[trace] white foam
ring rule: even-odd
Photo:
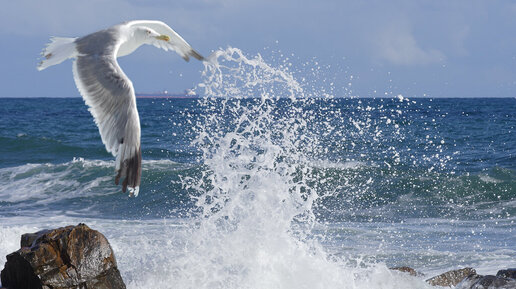
[[[78,157],[74,157],[71,161],[63,163],[55,164],[46,163],[40,164],[28,164],[14,167],[0,168],[0,199],[7,202],[20,202],[25,200],[29,200],[37,204],[51,203],[61,199],[74,198],[80,196],[102,195],[119,193],[120,189],[114,184],[114,161],[94,160],[90,160]],[[192,165],[181,164],[165,159],[163,160],[146,160],[142,162],[142,170],[169,170],[186,168]],[[90,180],[85,182],[84,180],[89,178]]]
[[[363,168],[368,166],[364,162],[358,161],[336,162],[335,162],[327,160],[314,160],[307,163],[315,167],[326,169],[328,168],[346,170],[353,170]]]
[[[71,216],[45,216],[0,218],[0,263],[5,260],[4,256],[18,249],[21,234],[51,228],[75,224],[82,222],[104,234],[108,239],[115,253],[118,265],[124,279],[129,289],[144,288],[164,289],[173,286],[179,288],[312,288],[367,289],[371,288],[400,289],[434,288],[425,283],[425,279],[452,269],[461,268],[460,257],[465,263],[470,257],[472,261],[466,265],[474,267],[481,274],[494,274],[498,269],[506,267],[514,256],[514,250],[501,250],[488,253],[484,252],[480,259],[477,252],[454,257],[443,252],[427,250],[428,257],[421,256],[435,262],[424,268],[415,268],[428,275],[424,277],[412,277],[405,274],[389,270],[382,263],[372,264],[364,261],[364,257],[356,256],[337,257],[345,260],[332,259],[328,254],[324,259],[320,254],[323,248],[310,248],[311,244],[300,242],[285,233],[275,237],[255,235],[252,228],[242,228],[232,233],[221,229],[216,235],[203,235],[211,232],[193,220],[180,220],[174,219],[130,221],[72,217]],[[362,231],[364,242],[373,237],[363,225],[356,228]],[[442,256],[443,264],[436,265],[436,256]],[[437,223],[446,224],[449,220],[432,220]],[[375,254],[393,254],[386,249]],[[370,254],[374,257],[374,250],[369,247]],[[368,250],[368,245],[364,245],[364,250]]]
[[[4,264],[5,256],[19,249],[20,247],[20,239],[21,235],[28,232],[37,231],[37,227],[24,225],[9,226],[5,226],[3,223],[0,227],[0,264]]]
[[[103,166],[102,161],[87,162],[75,160],[70,162],[62,164],[28,164],[16,167],[4,168],[0,169],[0,197],[7,202],[20,202],[26,200],[30,200],[36,203],[50,203],[60,199],[74,197],[85,194],[90,193],[91,189],[109,181],[113,178],[108,176],[94,177],[91,182],[84,184],[75,179],[84,174],[84,170],[80,167]],[[107,189],[105,193],[110,193]],[[73,165],[78,163],[80,165]]]
[[[481,180],[487,183],[499,183],[502,181],[495,178],[484,174],[480,174],[479,177]]]

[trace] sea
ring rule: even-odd
[[[431,288],[424,280],[446,271],[471,266],[481,274],[495,274],[497,270],[516,266],[516,98],[413,98],[392,94],[379,99],[353,95],[350,91],[334,89],[340,84],[313,77],[313,66],[297,70],[287,61],[273,61],[231,47],[216,51],[205,63],[195,90],[199,97],[178,99],[137,99],[142,135],[143,170],[139,197],[130,197],[114,184],[114,157],[106,152],[93,119],[81,98],[0,98],[0,267],[6,255],[18,249],[21,234],[51,228],[84,223],[105,235],[113,248],[120,272],[128,288],[394,288],[398,289]],[[422,274],[413,277],[388,268],[408,265]]]

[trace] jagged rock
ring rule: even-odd
[[[488,275],[484,276],[476,274],[472,274],[467,277],[461,282],[457,285],[456,289],[512,289],[516,288],[516,280],[514,279],[498,277],[493,275]]]
[[[24,234],[21,239],[21,249],[9,255],[4,269],[1,274],[1,280],[4,287],[20,289],[31,288],[53,289],[84,288],[107,289],[126,289],[118,270],[114,254],[108,241],[100,232],[91,229],[83,223],[76,226],[69,226],[52,230],[47,230],[29,234]],[[26,265],[30,265],[33,275],[39,278],[40,287],[24,285],[30,276],[30,272],[22,273],[28,270]]]
[[[516,268],[508,268],[510,269],[503,270],[499,270],[496,275],[498,277],[514,279],[516,279]]]
[[[1,276],[2,286],[9,288],[23,289],[27,288],[40,289],[42,288],[41,281],[35,274],[30,263],[23,258],[18,252],[14,252],[6,256],[7,260],[5,267],[1,272]]]
[[[405,266],[401,266],[403,267],[396,267],[390,268],[388,269],[393,270],[408,273],[412,276],[415,276],[422,275],[413,269],[413,268]]]
[[[431,285],[435,286],[450,287],[455,286],[460,283],[463,279],[472,274],[476,274],[476,271],[472,268],[464,268],[462,269],[449,271],[440,275],[434,277],[427,280],[425,281]]]
[[[462,288],[464,289],[469,288],[483,277],[482,275],[479,275],[475,273],[468,276],[459,283],[456,287],[456,289],[458,288]]]

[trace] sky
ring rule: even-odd
[[[41,51],[51,36],[78,37],[128,20],[149,19],[164,21],[175,30],[199,52],[206,56],[219,48],[236,47],[251,56],[261,53],[265,60],[277,61],[278,54],[288,56],[299,76],[317,66],[321,66],[319,78],[314,80],[324,87],[323,79],[332,79],[336,87],[347,88],[350,95],[364,97],[381,97],[401,94],[406,97],[516,97],[516,1],[445,0],[361,0],[173,0],[146,1],[142,0],[98,0],[78,1],[72,0],[18,1],[0,0],[0,54],[1,60],[0,71],[1,97],[80,97],[73,80],[70,60],[40,72],[36,70]],[[119,59],[120,66],[131,79],[137,92],[182,91],[194,87],[201,79],[202,64],[194,59],[187,64],[175,53],[167,52],[148,46]]]

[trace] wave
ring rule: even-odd
[[[107,201],[111,202],[117,199],[112,197],[122,197],[120,188],[114,184],[114,161],[98,160],[90,160],[78,157],[67,162],[54,164],[50,163],[33,163],[0,169],[0,204],[4,204],[0,209],[15,211],[12,208],[23,208],[46,209],[50,206],[56,208],[62,207],[72,212],[75,209],[86,212],[89,208],[81,209],[79,205],[70,207],[65,205],[67,201],[69,205],[75,202],[80,202],[85,205]],[[144,160],[142,166],[146,182],[151,184],[160,180],[164,173],[169,174],[190,169],[194,165],[177,163],[170,160]],[[146,191],[150,190],[148,185]],[[150,185],[155,190],[156,188]]]
[[[370,219],[372,214],[380,217],[376,220],[400,220],[405,218],[428,217],[446,217],[454,219],[473,219],[512,215],[516,214],[512,193],[516,190],[516,172],[508,169],[497,168],[477,174],[459,175],[442,172],[428,173],[423,170],[396,168],[387,169],[374,163],[351,161],[344,162],[311,159],[298,162],[299,169],[294,172],[297,179],[312,179],[304,189],[317,190],[318,197],[313,208],[320,220],[334,221]],[[54,208],[70,215],[83,214],[102,203],[101,209],[115,203],[119,197],[126,198],[114,183],[114,161],[87,159],[78,157],[67,162],[55,164],[48,163],[23,165],[0,169],[0,209],[6,212],[15,208],[31,208],[35,210]],[[150,216],[172,216],[176,214],[193,215],[198,213],[195,209],[198,196],[197,189],[188,188],[193,182],[197,182],[209,174],[210,169],[203,164],[189,163],[178,163],[167,159],[143,160],[143,177],[142,188],[145,192],[137,202],[143,202],[144,210],[137,214],[137,206],[133,204],[127,212],[133,218],[144,215]],[[89,206],[81,209],[80,204]]]

